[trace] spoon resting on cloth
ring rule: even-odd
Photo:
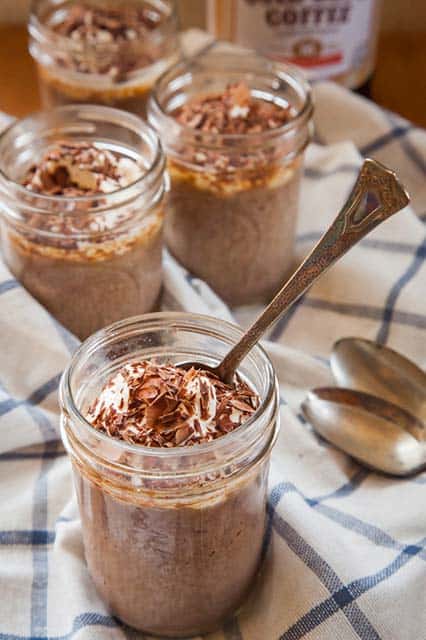
[[[365,466],[388,474],[403,477],[422,471],[426,466],[426,429],[424,423],[405,409],[392,403],[385,399],[360,391],[338,387],[324,387],[310,391],[302,406],[302,412],[314,428],[321,436]]]
[[[366,159],[361,168],[355,184],[346,202],[337,217],[307,257],[275,296],[263,312],[217,366],[212,367],[200,362],[186,362],[178,365],[186,369],[191,367],[210,371],[226,383],[231,384],[239,364],[267,330],[297,301],[306,290],[352,247],[382,222],[402,209],[409,203],[409,196],[394,173],[375,160]]]
[[[316,431],[335,446],[350,455],[363,465],[385,473],[403,477],[414,474],[426,468],[426,373],[401,354],[383,345],[361,338],[352,337],[339,340],[334,345],[331,357],[331,368],[337,387],[325,387],[310,391],[302,406],[302,412]]]
[[[377,396],[403,408],[417,418],[426,425],[426,373],[407,358],[401,354],[388,347],[366,339],[353,337],[342,339],[336,342],[333,348],[330,361],[333,376],[338,386],[350,388]]]

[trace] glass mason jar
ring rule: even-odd
[[[310,87],[294,68],[273,62],[250,51],[232,51],[219,44],[200,56],[175,66],[158,80],[148,104],[148,120],[161,137],[168,160],[171,190],[167,205],[165,229],[166,242],[172,254],[191,272],[204,280],[227,302],[234,305],[268,300],[272,296],[292,269],[293,251],[303,153],[310,139],[313,108]],[[175,110],[196,97],[223,92],[229,84],[242,82],[247,84],[253,97],[271,101],[291,109],[291,120],[282,126],[259,133],[239,134],[225,134],[206,132],[178,123],[174,117]]]
[[[84,417],[106,380],[124,364],[136,360],[155,358],[157,362],[180,362],[196,359],[209,365],[216,364],[242,333],[238,327],[211,317],[181,313],[159,313],[125,320],[97,333],[80,347],[62,378],[60,393],[62,439],[71,459],[82,524],[82,531],[88,567],[98,591],[114,615],[132,627],[160,636],[187,637],[214,630],[242,604],[260,567],[262,545],[265,527],[267,481],[270,452],[278,430],[278,396],[276,379],[270,360],[261,347],[256,346],[242,363],[239,373],[260,396],[260,405],[255,414],[239,428],[209,443],[173,448],[150,448],[114,439],[94,429]]]
[[[31,116],[12,125],[0,137],[0,197],[1,243],[4,260],[11,271],[34,297],[68,329],[82,339],[110,323],[131,315],[152,311],[157,304],[162,283],[163,203],[165,188],[165,160],[157,135],[135,115],[101,106],[76,106],[65,107]],[[94,143],[138,162],[142,169],[142,177],[131,185],[111,193],[73,197],[43,195],[30,191],[20,183],[30,168],[55,142],[64,140]]]
[[[122,0],[118,2],[101,3],[94,0],[83,3],[78,0],[33,0],[29,19],[30,51],[37,64],[43,107],[51,107],[73,103],[102,104],[119,108],[144,116],[147,97],[156,78],[169,66],[179,59],[178,19],[175,0]],[[128,7],[154,12],[159,22],[152,30],[145,30],[142,37],[117,41],[108,37],[107,27],[102,32],[103,38],[86,41],[58,33],[57,25],[64,21],[72,9],[83,4],[94,8],[119,10],[122,5],[124,13]]]

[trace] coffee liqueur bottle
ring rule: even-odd
[[[302,67],[310,80],[332,79],[350,88],[357,89],[366,83],[373,73],[381,0],[208,0],[208,28],[218,38],[231,41],[259,51],[270,58],[280,61],[287,61]]]

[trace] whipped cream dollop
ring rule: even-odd
[[[48,149],[38,162],[32,166],[25,177],[23,184],[29,190],[46,195],[73,197],[85,195],[107,194],[128,186],[142,177],[143,173],[141,168],[137,162],[128,157],[117,154],[94,143],[70,141],[60,141]]]
[[[222,436],[243,424],[255,411],[259,404],[259,396],[244,382],[236,378],[234,385],[226,385],[210,372],[192,369],[186,370],[170,364],[158,364],[152,361],[139,361],[127,364],[108,380],[86,414],[86,419],[97,429],[115,438],[150,447],[167,447],[186,446],[210,441]]]

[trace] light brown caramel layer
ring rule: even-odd
[[[65,104],[70,102],[95,103],[100,103],[111,106],[118,103],[136,99],[140,100],[147,101],[154,79],[151,84],[134,82],[130,83],[115,84],[105,87],[95,87],[81,83],[73,83],[60,77],[56,74],[51,73],[46,67],[38,65],[38,69],[41,82],[46,84],[49,91],[57,93],[64,100],[59,104]]]
[[[72,241],[72,246],[61,246],[61,238],[56,242],[50,238],[44,242],[43,235],[38,235],[36,231],[21,231],[9,230],[10,241],[23,253],[39,256],[52,260],[67,262],[89,263],[105,261],[115,256],[121,256],[138,247],[150,244],[161,231],[164,217],[164,209],[160,207],[150,215],[148,220],[136,231],[123,233],[117,237],[117,231],[110,231],[111,239],[105,239],[105,234],[99,236],[99,241],[94,237],[87,241]]]
[[[214,171],[208,168],[190,169],[182,163],[169,159],[168,164],[169,173],[174,183],[179,182],[200,191],[210,192],[218,197],[225,197],[259,188],[274,189],[284,185],[293,179],[298,170],[299,161],[284,166],[279,164],[261,165],[251,169],[231,169],[227,168],[222,171],[218,170]]]

